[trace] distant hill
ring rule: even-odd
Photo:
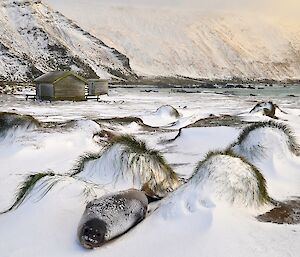
[[[161,76],[170,77],[179,76],[210,79],[272,79],[277,80],[300,79],[300,21],[289,21],[284,18],[280,19],[274,16],[268,16],[258,12],[229,8],[225,11],[214,10],[206,11],[198,4],[197,9],[188,3],[197,3],[201,1],[175,1],[163,1],[95,0],[84,1],[80,0],[44,0],[73,20],[86,30],[122,52],[129,58],[132,69],[139,75],[148,76]],[[180,3],[184,5],[174,9],[175,3]],[[265,2],[253,1],[259,6]],[[280,6],[276,7],[280,13]],[[230,1],[234,3],[239,1]]]

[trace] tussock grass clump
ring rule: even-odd
[[[169,165],[159,151],[152,149],[148,148],[145,142],[136,139],[128,135],[124,135],[116,138],[113,140],[113,144],[120,144],[125,146],[123,154],[123,159],[125,154],[129,157],[127,162],[127,166],[132,172],[134,176],[140,176],[142,184],[144,189],[148,195],[153,196],[164,197],[167,193],[172,191],[176,189],[180,184],[179,179],[176,174]]]
[[[276,108],[280,108],[277,105],[270,101],[271,102],[260,102],[255,105],[250,111],[250,113],[253,113],[261,111],[264,113],[262,114],[271,118],[278,119],[275,115],[276,109]]]
[[[108,146],[99,154],[88,154],[80,158],[73,170],[72,176],[76,175],[81,176],[90,161],[94,161],[95,165],[91,168],[93,174],[89,173],[91,176],[96,175],[100,177],[106,172],[105,176],[109,175],[115,183],[122,180],[131,180],[133,185],[140,188],[143,188],[147,194],[153,197],[164,197],[167,193],[176,189],[181,183],[175,172],[172,169],[167,163],[163,156],[156,150],[148,148],[144,142],[136,139],[128,135],[121,135],[113,138]]]
[[[27,129],[31,127],[38,127],[40,126],[40,122],[31,116],[29,115],[21,115],[16,113],[4,112],[0,112],[0,135],[2,135],[6,133],[9,129],[16,129],[20,127]]]
[[[29,175],[21,185],[20,185],[18,190],[17,191],[16,197],[14,202],[10,208],[2,212],[3,213],[5,213],[15,209],[19,207],[28,196],[36,185],[39,182],[43,179],[47,177],[53,177],[56,175],[55,174],[51,172],[49,173],[40,173]],[[51,187],[47,189],[45,194],[50,190],[53,185]]]
[[[177,109],[176,110],[173,106],[169,105],[163,105],[157,109],[155,113],[159,114],[163,114],[164,112],[168,114],[173,117],[178,118],[180,117],[180,115]]]
[[[271,121],[263,122],[257,122],[245,128],[240,134],[236,142],[231,145],[230,148],[232,148],[238,145],[242,145],[249,136],[253,132],[258,129],[267,128],[280,130],[282,132],[286,135],[287,139],[286,143],[290,151],[297,156],[299,156],[300,154],[300,145],[299,145],[293,132],[289,126],[288,125],[277,122],[270,120]]]
[[[257,168],[242,157],[235,155],[232,151],[228,150],[223,152],[219,151],[213,152],[209,152],[203,160],[198,163],[192,176],[190,181],[195,187],[206,188],[217,198],[233,204],[239,204],[247,206],[259,206],[269,202],[270,198],[267,191],[267,187],[265,179],[261,172]]]

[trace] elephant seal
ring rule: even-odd
[[[144,219],[147,211],[148,203],[146,195],[141,191],[133,189],[129,190],[107,195],[94,200],[88,203],[79,224],[78,231],[78,238],[80,243],[84,248],[91,249],[99,247],[108,241],[124,233]]]

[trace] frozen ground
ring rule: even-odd
[[[190,178],[198,162],[203,160],[208,151],[223,150],[236,141],[240,133],[247,124],[239,122],[225,128],[220,121],[218,126],[194,127],[185,127],[199,120],[211,116],[230,115],[249,122],[270,120],[259,113],[248,113],[258,101],[274,101],[286,114],[277,110],[276,115],[281,123],[289,125],[294,132],[297,141],[300,142],[300,90],[295,86],[293,89],[270,89],[250,91],[258,96],[250,96],[243,91],[236,90],[234,94],[225,95],[210,90],[200,93],[175,93],[170,89],[154,89],[159,92],[146,93],[139,89],[127,88],[117,88],[111,89],[109,96],[102,96],[100,103],[93,100],[86,102],[50,102],[27,101],[21,96],[0,95],[0,112],[12,112],[31,115],[42,123],[40,127],[32,126],[6,131],[0,138],[0,211],[6,210],[12,203],[19,184],[23,181],[26,175],[50,170],[61,175],[68,174],[80,156],[87,152],[94,153],[100,152],[103,146],[93,135],[103,129],[117,133],[127,133],[145,141],[147,145],[160,151],[177,174],[186,179]],[[255,217],[273,208],[271,204],[254,205],[241,201],[233,204],[220,195],[220,188],[211,177],[199,178],[199,173],[188,182],[169,195],[158,204],[158,209],[150,213],[143,222],[123,236],[98,249],[88,250],[81,248],[76,237],[76,230],[87,200],[105,193],[123,189],[124,184],[106,182],[103,177],[84,177],[85,181],[66,176],[41,199],[42,191],[35,187],[29,198],[16,210],[0,215],[0,255],[6,257],[32,256],[30,257],[117,256],[143,257],[222,256],[235,257],[246,256],[295,257],[299,256],[300,224],[284,225],[259,222]],[[300,195],[300,158],[288,150],[286,135],[276,129],[262,128],[251,134],[242,144],[233,147],[234,151],[238,151],[259,168],[266,180],[269,195],[276,200],[284,201]],[[250,169],[234,158],[228,162],[221,156],[217,156],[213,165],[215,174],[228,174],[231,179],[231,174]],[[249,155],[253,146],[262,146],[266,151],[258,156]],[[178,111],[179,117],[170,112],[171,108],[163,105],[171,105]],[[136,117],[141,119],[144,124],[138,119],[109,119],[117,117]],[[233,180],[233,187],[243,185]]]

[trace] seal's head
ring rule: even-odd
[[[81,244],[84,248],[90,249],[101,246],[104,243],[105,239],[105,235],[107,231],[105,222],[99,219],[95,218],[93,218],[84,223],[79,230],[78,233],[79,240]]]

